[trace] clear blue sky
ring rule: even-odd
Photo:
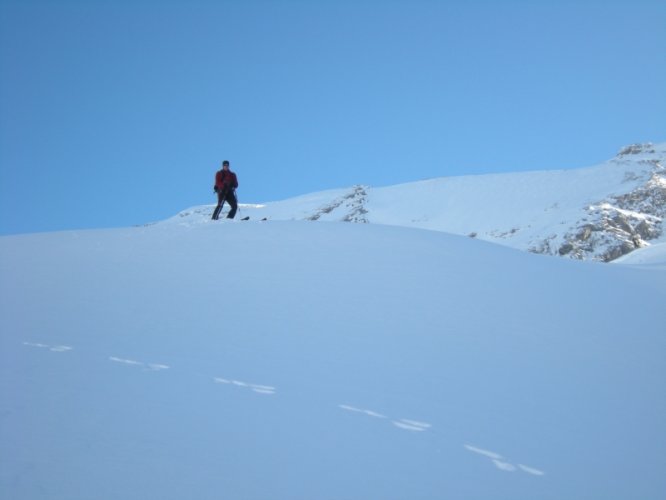
[[[134,225],[164,219],[194,205],[213,203],[213,177],[222,159],[229,159],[240,180],[239,201],[252,204],[361,183],[379,187],[432,177],[588,166],[604,161],[629,142],[666,141],[666,4],[663,0],[441,1],[397,0],[228,1],[174,0],[0,0],[0,234]]]

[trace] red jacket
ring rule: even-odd
[[[215,186],[218,191],[222,191],[226,188],[232,188],[234,189],[238,187],[238,183],[237,178],[235,173],[229,170],[227,172],[223,169],[216,172],[215,182]]]

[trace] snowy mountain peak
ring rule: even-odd
[[[649,143],[638,144],[634,144],[623,147],[618,154],[618,157],[641,154],[653,154],[657,153],[657,149],[655,149],[654,144],[647,142]]]
[[[599,165],[582,169],[528,172],[439,178],[380,188],[358,185],[343,189],[329,190],[271,203],[241,205],[241,216],[253,219],[325,221],[340,221],[405,226],[465,235],[531,252],[582,260],[611,261],[634,250],[665,241],[664,220],[666,211],[666,144],[647,143],[624,146],[615,158]],[[213,205],[190,208],[165,222],[171,223],[194,224],[208,222]]]

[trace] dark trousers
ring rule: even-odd
[[[238,207],[237,202],[236,196],[234,190],[229,190],[225,191],[218,191],[218,203],[213,214],[212,219],[217,221],[225,201],[230,205],[231,209],[227,215],[227,218],[232,219],[234,218]]]

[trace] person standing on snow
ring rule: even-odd
[[[238,205],[235,190],[238,186],[236,174],[229,169],[229,161],[225,160],[222,164],[222,169],[216,173],[215,180],[214,190],[217,194],[218,198],[218,203],[213,214],[212,219],[217,220],[222,209],[224,202],[228,202],[231,208],[227,216],[228,219],[233,219],[236,213]]]

